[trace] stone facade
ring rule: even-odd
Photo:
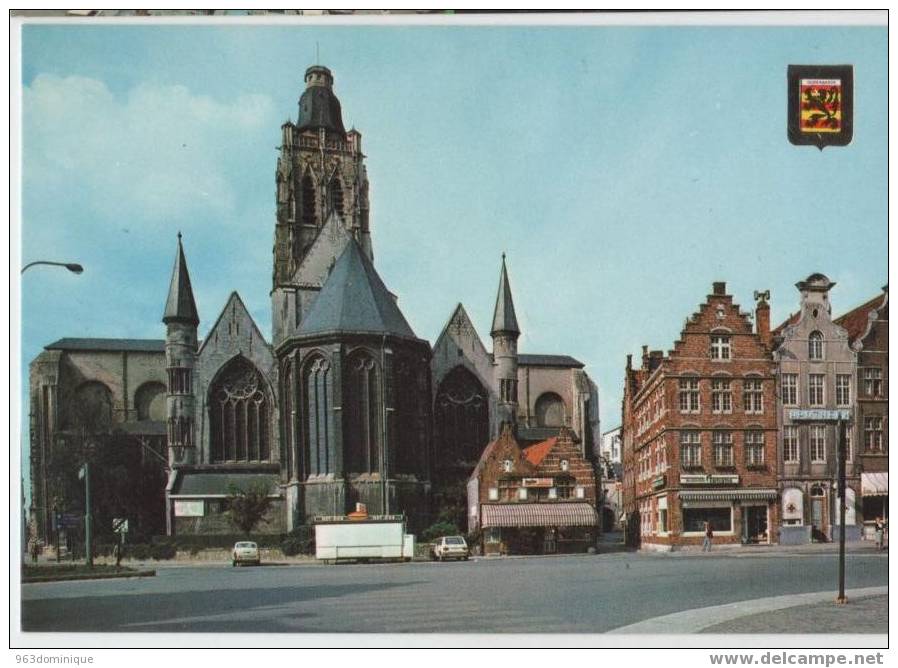
[[[856,393],[857,356],[850,346],[847,331],[833,322],[829,292],[835,284],[822,274],[813,274],[796,285],[801,294],[799,311],[774,332],[774,358],[777,363],[779,425],[777,463],[781,496],[782,542],[792,543],[813,540],[832,540],[838,530],[838,502],[833,483],[838,474],[838,438],[836,425],[793,423],[789,413],[795,409],[839,409],[852,407]],[[846,539],[857,539],[861,535],[857,524],[860,480],[855,436],[849,429],[846,469],[847,488]]]
[[[628,539],[650,549],[669,549],[702,543],[705,522],[711,522],[717,543],[776,542],[779,519],[776,498],[776,403],[774,365],[766,343],[767,333],[754,331],[747,315],[735,304],[724,283],[715,283],[712,293],[688,321],[668,355],[644,347],[641,368],[634,369],[628,356],[622,417],[623,481],[623,506],[628,519]]]

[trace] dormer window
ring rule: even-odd
[[[808,341],[808,358],[811,360],[823,360],[823,336],[821,332],[815,331],[810,334]]]
[[[569,470],[569,464],[568,460],[564,459],[560,461],[560,464],[561,470],[565,472]]]

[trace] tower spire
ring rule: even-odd
[[[173,322],[184,322],[194,326],[198,325],[199,321],[188,270],[181,239],[181,234],[179,230],[177,252],[163,318],[163,322],[167,324]]]
[[[499,286],[491,331],[491,336],[499,333],[520,334],[515,312],[505,259],[505,254],[503,251],[502,256],[502,265]]]

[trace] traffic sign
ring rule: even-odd
[[[114,518],[112,522],[112,528],[115,533],[128,533],[128,518]]]

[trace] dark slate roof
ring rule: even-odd
[[[49,350],[111,352],[154,352],[165,353],[165,339],[123,339],[101,338],[71,338],[67,337],[58,340],[46,346],[45,349]]]
[[[586,365],[572,357],[565,355],[537,354],[519,354],[518,359],[519,365],[532,366],[574,367],[582,368]]]
[[[505,256],[503,253],[499,288],[494,313],[491,335],[500,332],[516,334],[520,334],[513,303],[512,296],[505,261]]]
[[[310,85],[302,94],[299,101],[299,111],[297,123],[298,130],[323,128],[329,131],[345,136],[346,132],[343,124],[340,103],[330,86]],[[333,80],[327,67],[313,66],[306,71],[307,77],[310,71],[317,70],[324,71],[329,81]]]
[[[178,232],[178,247],[163,318],[163,323],[176,322],[184,322],[196,326],[199,321],[186,262],[181,241],[181,234]]]
[[[275,473],[231,472],[190,472],[179,475],[178,480],[171,495],[230,495],[232,486],[244,492],[259,483],[268,486],[270,495],[279,495],[278,483],[279,475]]]
[[[391,334],[409,338],[417,338],[370,261],[354,239],[350,239],[298,329],[299,336],[335,332]]]

